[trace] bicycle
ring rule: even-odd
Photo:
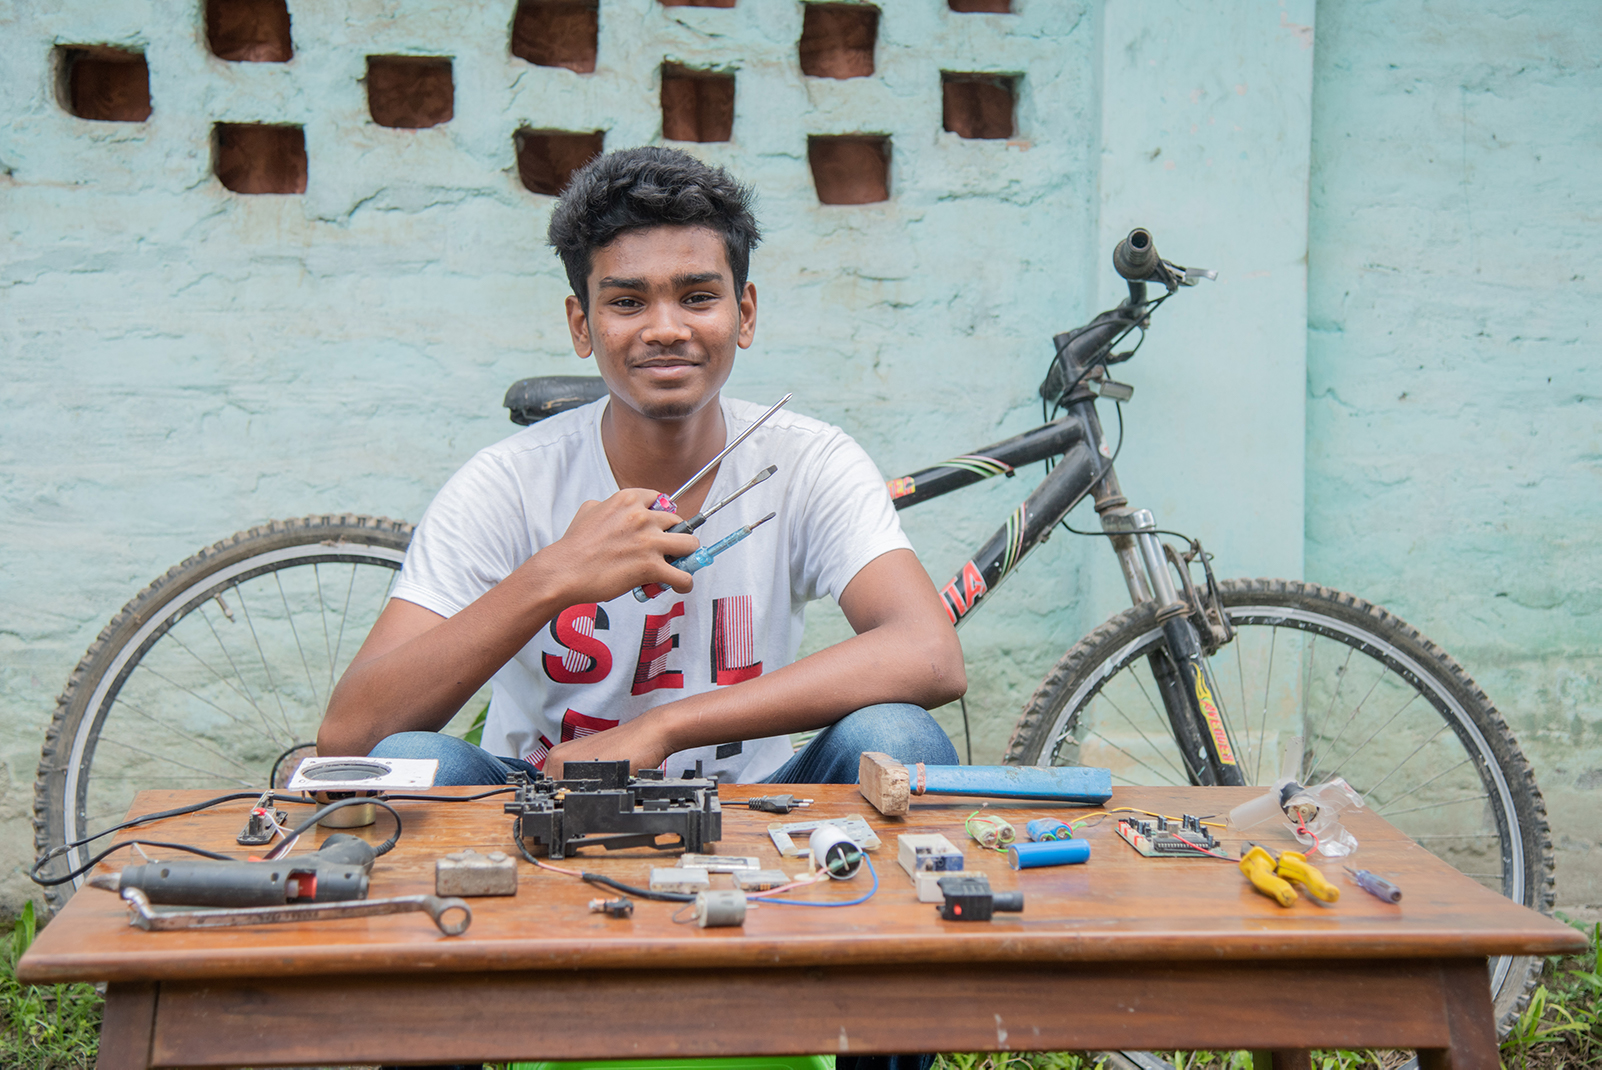
[[[1307,783],[1342,775],[1377,811],[1458,869],[1517,902],[1550,912],[1553,898],[1553,857],[1545,809],[1530,767],[1493,704],[1453,659],[1404,621],[1355,596],[1295,580],[1217,580],[1199,540],[1177,551],[1149,511],[1128,505],[1096,410],[1099,401],[1123,402],[1133,391],[1107,374],[1138,350],[1114,351],[1173,295],[1213,274],[1162,260],[1148,232],[1136,229],[1115,250],[1114,267],[1128,284],[1128,299],[1057,339],[1055,356],[1039,389],[1046,421],[1033,430],[887,482],[899,510],[1039,461],[1049,468],[1043,479],[940,592],[953,624],[961,625],[1086,496],[1093,498],[1102,531],[1117,558],[1132,604],[1073,645],[1041,682],[1012,732],[1008,762],[1106,765],[1121,783],[1263,784],[1275,779],[1287,744]],[[411,535],[410,525],[383,519],[329,516],[273,523],[241,533],[188,558],[145,589],[111,620],[70,676],[46,739],[35,791],[36,844],[41,852],[99,829],[125,813],[135,787],[250,787],[277,780],[297,744],[309,749],[329,690],[382,607]],[[527,424],[605,395],[599,378],[560,376],[519,381],[504,398],[514,423]],[[1540,966],[1539,959],[1503,957],[1490,965],[1499,1023],[1512,1020]],[[114,754],[115,772],[94,769],[101,754]]]

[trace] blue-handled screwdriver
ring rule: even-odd
[[[758,527],[775,517],[777,513],[771,512],[762,518],[739,529],[708,547],[704,547],[687,556],[671,561],[672,566],[692,574],[712,563],[716,556],[747,537]],[[651,596],[645,588],[636,588],[633,592],[635,598],[641,602],[648,601]],[[649,587],[659,587],[654,584]]]
[[[1386,902],[1395,903],[1401,899],[1402,893],[1399,887],[1367,870],[1354,870],[1349,867],[1344,867],[1358,886],[1372,895]]]

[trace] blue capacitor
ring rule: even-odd
[[[1082,838],[1051,841],[1013,844],[1008,850],[1009,864],[1014,870],[1083,863],[1090,858],[1090,843]]]
[[[1037,842],[1064,840],[1072,838],[1072,831],[1066,823],[1056,818],[1038,818],[1029,821],[1026,825],[1026,830],[1029,840]]]

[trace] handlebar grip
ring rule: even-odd
[[[1135,228],[1116,247],[1113,254],[1113,266],[1119,275],[1129,281],[1142,281],[1152,278],[1160,262],[1151,233],[1143,228]]]

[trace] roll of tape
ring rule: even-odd
[[[1090,846],[1087,840],[1080,839],[1050,841],[1016,844],[1008,849],[1009,864],[1014,870],[1082,863],[1090,858]]]

